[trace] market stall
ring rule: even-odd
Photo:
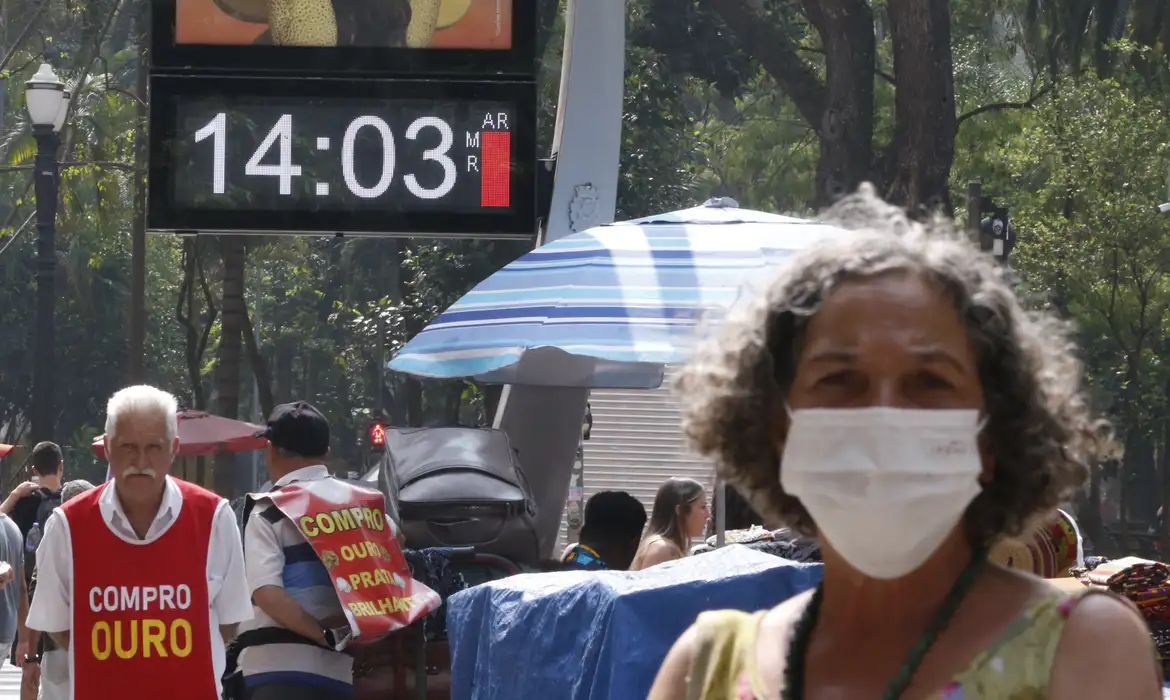
[[[1086,566],[1074,570],[1075,576],[1071,578],[1054,580],[1055,584],[1066,590],[1073,591],[1081,590],[1086,586],[1110,591],[1133,602],[1147,623],[1166,676],[1170,680],[1170,566],[1164,563],[1135,557],[1127,557],[1115,560],[1106,560],[1098,557],[1086,562]]]
[[[579,571],[515,576],[476,586],[450,597],[447,618],[453,664],[451,671],[451,700],[514,700],[518,698],[556,698],[560,700],[643,700],[668,649],[702,611],[730,608],[753,611],[769,608],[815,585],[821,577],[821,565],[796,563],[738,546],[730,546],[700,557],[690,557],[637,572]],[[523,673],[516,673],[517,659],[524,659]]]

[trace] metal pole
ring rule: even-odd
[[[726,482],[722,479],[718,479],[716,484],[715,501],[716,539],[716,547],[720,548],[725,545],[726,511]]]
[[[260,348],[261,308],[260,300],[262,292],[259,275],[254,275],[257,288],[254,297],[255,301],[253,307],[252,326],[256,347]],[[253,370],[252,417],[258,424],[263,425],[267,417],[262,414],[262,409],[259,399],[259,387],[255,372]],[[255,449],[252,453],[251,468],[252,476],[249,491],[258,490],[264,479],[261,478],[262,471],[260,463],[260,451]]]
[[[128,362],[128,378],[131,384],[145,383],[146,289],[146,208],[147,200],[145,168],[148,161],[146,128],[147,114],[146,99],[149,82],[148,57],[146,53],[146,39],[148,28],[148,5],[143,4],[136,19],[136,29],[140,48],[138,60],[136,93],[139,99],[136,105],[137,127],[135,135],[135,171],[134,219],[131,229],[132,243]]]
[[[56,275],[55,220],[59,187],[57,152],[59,138],[51,126],[34,126],[37,149],[34,164],[34,178],[38,240],[37,245],[37,293],[35,329],[32,426],[31,433],[34,442],[52,439],[55,410],[54,362],[55,352],[55,279]]]
[[[981,228],[982,214],[982,204],[981,183],[976,181],[968,182],[967,199],[967,228],[972,241],[982,244]]]
[[[129,323],[129,369],[128,373],[129,383],[136,384],[145,382],[144,362],[145,348],[146,303],[145,296],[146,264],[146,229],[140,224],[136,223],[132,228],[131,289],[130,293],[131,301]]]

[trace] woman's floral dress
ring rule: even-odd
[[[939,690],[932,700],[1043,700],[1047,698],[1052,663],[1068,613],[1084,595],[1054,591],[1053,595],[1044,598],[1033,605],[1016,619],[991,647],[981,654],[949,684]],[[755,637],[762,617],[766,611],[750,614],[738,611],[715,611],[701,614],[697,622],[698,640],[687,700],[757,700],[764,695],[755,666]]]

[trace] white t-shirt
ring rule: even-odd
[[[213,666],[217,689],[226,665],[224,642],[219,632],[220,625],[233,625],[252,619],[252,609],[244,566],[241,539],[235,517],[227,501],[222,501],[214,514],[207,558],[207,578]],[[67,519],[57,507],[44,525],[42,540],[37,550],[38,582],[28,613],[27,626],[45,633],[72,631],[73,562],[71,536]],[[168,475],[159,510],[144,539],[139,539],[131,527],[116,493],[113,481],[97,488],[104,488],[98,502],[103,519],[114,535],[131,544],[150,544],[162,536],[177,519],[183,504],[182,492]],[[74,676],[70,659],[70,677]]]

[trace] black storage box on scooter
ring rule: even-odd
[[[517,454],[502,430],[463,427],[387,428],[384,453],[379,476],[384,492],[396,503],[408,548],[473,546],[479,552],[501,556],[519,564],[536,565],[539,560],[539,543],[535,529],[536,505],[521,469]]]

